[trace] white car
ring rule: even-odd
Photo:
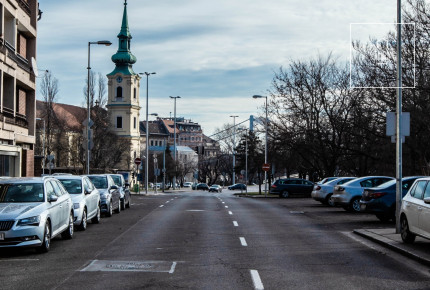
[[[16,178],[0,179],[0,247],[37,247],[39,252],[46,252],[50,250],[51,239],[60,234],[66,239],[72,239],[74,231],[73,222],[74,218],[72,201],[69,194],[58,180],[52,177],[40,177],[38,178]]]
[[[88,177],[84,176],[63,175],[59,176],[55,176],[63,185],[69,193],[71,197],[73,202],[74,212],[74,224],[81,230],[86,230],[87,226],[87,222],[89,219],[93,223],[99,223],[101,215],[101,208],[100,195],[98,190],[93,184]]]
[[[402,240],[406,243],[413,243],[417,235],[425,238],[430,239],[430,177],[417,179],[403,199],[400,214],[400,231]]]
[[[352,180],[356,178],[354,177],[338,177],[340,178],[333,179],[328,181],[324,183],[319,183],[315,184],[312,192],[311,195],[314,200],[319,201],[324,204],[327,204],[334,207],[334,203],[331,197],[332,197],[333,191],[335,186],[343,184]]]
[[[191,182],[184,182],[183,185],[184,188],[191,188],[193,183]]]

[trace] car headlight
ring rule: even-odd
[[[79,203],[75,203],[73,204],[74,208],[75,209],[79,209],[80,208],[80,204]]]
[[[22,226],[27,225],[38,226],[40,222],[40,216],[32,216],[34,217],[30,217],[18,220],[17,226]]]

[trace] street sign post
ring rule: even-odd
[[[270,164],[266,163],[264,165],[263,163],[262,170],[267,172],[268,171],[270,170]]]
[[[141,159],[139,158],[135,158],[134,162],[136,165],[140,165],[141,163]]]
[[[137,168],[137,173],[139,176],[139,166],[141,163],[141,159],[139,158],[135,158],[134,163],[136,164]],[[137,182],[138,186],[138,194],[140,194],[140,188],[139,186],[140,182],[139,177]]]

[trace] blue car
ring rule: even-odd
[[[378,219],[384,222],[387,222],[391,220],[395,221],[396,199],[396,180],[392,180],[375,187],[366,189],[363,193],[362,197],[360,201],[361,211],[369,213],[375,214]],[[404,197],[416,179],[421,178],[421,176],[415,176],[411,177],[406,177],[402,179],[402,198]]]

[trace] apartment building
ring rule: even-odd
[[[34,176],[34,170],[35,116],[35,98],[37,68],[35,68],[37,28],[37,22],[41,14],[36,0],[0,0],[0,13],[2,21],[0,23],[0,176]]]

